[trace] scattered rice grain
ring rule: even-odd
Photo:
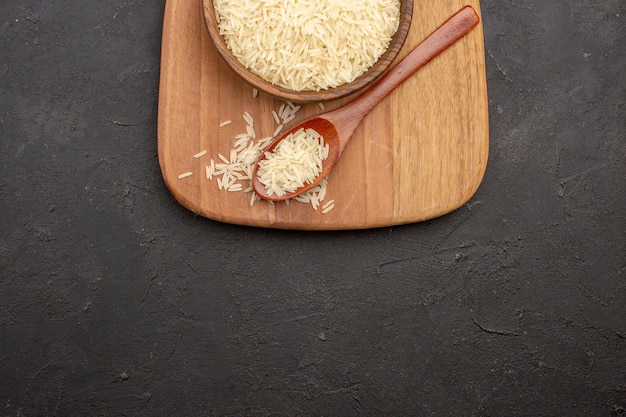
[[[221,153],[217,153],[218,163],[212,157],[205,167],[205,177],[211,181],[216,180],[218,189],[227,192],[239,192],[250,193],[249,204],[253,206],[255,202],[262,199],[254,192],[251,181],[253,169],[257,159],[280,132],[284,124],[282,120],[293,116],[301,107],[289,102],[284,102],[278,112],[274,110],[271,115],[278,125],[273,136],[267,136],[257,140],[250,135],[252,131],[248,129],[255,122],[248,112],[243,113],[243,118],[246,123],[246,133],[241,133],[234,136],[233,145],[228,155],[229,159]],[[316,210],[324,199],[326,194],[327,180],[325,177],[320,183],[293,200],[310,205]],[[315,131],[302,132],[312,137],[319,137],[323,143],[323,138]],[[324,153],[320,151],[318,146],[317,158],[323,157]],[[191,175],[191,171],[183,175]],[[289,205],[289,199],[284,203]],[[274,202],[266,202],[270,205]],[[204,150],[201,156],[205,154]]]
[[[284,126],[283,124],[280,124],[275,130],[273,134],[274,137],[277,137],[278,135],[282,130]]]
[[[283,123],[286,124],[293,120],[295,118],[295,114],[289,114],[288,116],[283,119]]]
[[[332,210],[333,210],[335,205],[334,206],[334,203],[329,205],[327,204],[325,208],[322,209],[322,214],[326,214]]]
[[[328,202],[324,204],[322,208],[325,209],[329,207],[330,206],[334,205],[335,200],[333,199],[334,200],[329,200]]]
[[[222,160],[225,164],[230,164],[230,162],[226,157],[219,153],[218,154],[218,158]]]
[[[203,156],[207,153],[207,150],[202,150],[204,151],[199,152],[192,157],[196,159],[197,159]]]
[[[247,134],[248,134],[250,138],[256,138],[256,135],[254,127],[251,125],[246,126]]]
[[[254,121],[252,117],[248,112],[244,112],[243,115],[243,117],[246,122],[249,126],[252,126],[254,123]]]

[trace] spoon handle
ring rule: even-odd
[[[402,60],[363,94],[352,103],[344,107],[350,115],[350,124],[359,123],[362,118],[386,96],[398,86],[430,61],[473,29],[480,21],[479,17],[471,6],[466,6],[454,15],[414,49]]]

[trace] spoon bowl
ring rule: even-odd
[[[273,201],[281,201],[296,197],[312,188],[324,179],[336,165],[356,129],[368,113],[385,97],[399,85],[438,55],[472,30],[480,21],[478,16],[471,6],[466,6],[450,18],[407,55],[404,59],[374,84],[364,93],[351,102],[339,108],[307,119],[290,128],[268,146],[264,154],[258,159],[253,171],[252,185],[256,193],[263,199]],[[299,188],[295,191],[278,196],[273,194],[269,195],[265,185],[261,183],[258,176],[259,162],[265,159],[265,153],[271,153],[287,136],[301,129],[312,129],[318,132],[329,147],[329,155],[323,163],[322,170],[315,180]]]
[[[258,176],[259,162],[265,158],[265,156],[260,157],[254,167],[252,178],[252,185],[255,191],[261,198],[272,201],[280,201],[295,197],[307,191],[317,185],[322,179],[328,175],[338,162],[340,158],[347,141],[342,140],[336,124],[322,115],[320,116],[312,117],[288,130],[282,135],[269,144],[265,151],[271,153],[282,141],[286,137],[304,127],[306,129],[311,128],[320,134],[329,148],[328,158],[323,163],[322,170],[314,182],[308,183],[294,192],[278,196],[274,194],[268,195],[264,184],[261,183]]]

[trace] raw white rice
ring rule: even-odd
[[[280,124],[275,130],[273,134],[274,137],[277,137],[278,135],[282,130],[284,126],[283,124]]]
[[[194,172],[186,172],[181,174],[177,177],[180,179],[186,178],[194,174],[192,173]]]
[[[219,153],[218,154],[218,158],[224,162],[225,164],[229,164],[230,162],[226,157]]]
[[[399,23],[400,0],[300,0],[296,1],[280,0],[214,0],[214,6],[220,31],[228,47],[236,58],[250,70],[271,83],[297,91],[310,90],[317,91],[338,86],[350,82],[369,69],[387,49],[393,35],[397,30]]]
[[[248,112],[244,112],[243,114],[243,118],[249,126],[252,126],[254,123],[254,121],[252,117]]]
[[[256,136],[256,134],[253,126],[251,125],[247,125],[249,126],[246,126],[248,136],[252,138],[255,138]]]
[[[294,133],[290,134],[271,152],[265,152],[265,159],[261,160],[259,164],[258,174],[259,180],[266,188],[268,195],[280,197],[293,192],[307,184],[313,183],[321,173],[323,166],[323,161],[328,157],[328,148],[320,134],[312,129],[300,129]]]
[[[234,135],[233,144],[228,154],[228,159],[223,153],[217,153],[217,158],[211,158],[204,168],[206,180],[216,181],[218,189],[227,192],[241,192],[250,194],[249,203],[251,207],[261,198],[254,192],[251,182],[252,174],[256,161],[266,148],[280,132],[287,119],[293,118],[301,107],[289,102],[284,102],[278,111],[273,110],[272,115],[276,124],[275,132],[272,136],[268,136],[257,139],[251,136],[252,131],[247,128],[254,125],[254,118],[246,111],[242,116],[245,123],[246,132]],[[325,198],[327,190],[327,179],[325,178],[318,184],[293,200],[301,203],[310,204],[316,211]],[[314,131],[308,131],[308,135],[312,135],[320,140],[322,138]],[[193,174],[189,172],[181,175],[182,178]],[[317,153],[323,157],[325,153]],[[289,205],[289,199],[284,204]]]
[[[203,156],[207,153],[207,150],[202,150],[204,151],[199,152],[192,157],[196,159],[197,159]]]
[[[332,210],[334,207],[334,201],[336,200],[330,200],[322,206],[322,213],[325,214]]]
[[[219,127],[223,127],[232,123],[232,120],[228,120],[221,122],[219,125]]]

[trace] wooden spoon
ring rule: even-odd
[[[284,138],[302,128],[306,129],[311,128],[323,136],[325,143],[329,145],[329,157],[324,161],[322,171],[315,181],[300,188],[294,192],[285,194],[281,196],[268,195],[266,188],[260,181],[257,173],[260,161],[266,158],[263,154],[259,159],[253,171],[252,184],[255,191],[261,198],[274,201],[286,200],[298,196],[318,184],[334,167],[338,162],[347,144],[358,126],[368,113],[385,97],[399,85],[447,48],[471,31],[479,22],[479,17],[471,6],[466,6],[454,15],[414,49],[400,62],[364,93],[353,101],[337,109],[306,119],[288,130],[282,135],[276,139],[266,148],[266,152],[272,152]]]

